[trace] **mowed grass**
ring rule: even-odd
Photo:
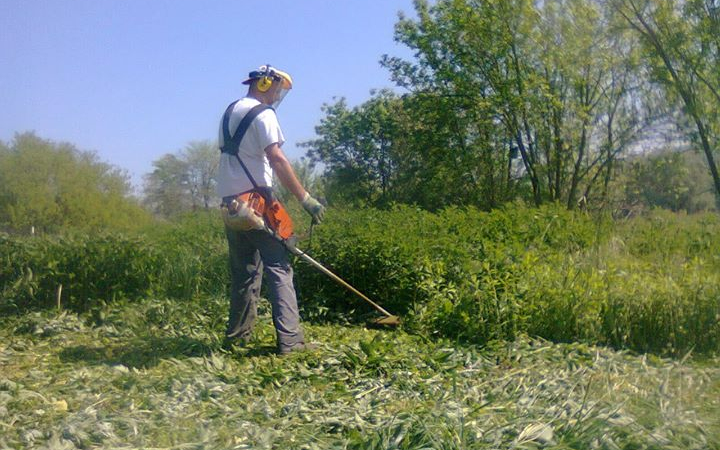
[[[220,347],[227,306],[223,298],[203,297],[188,301],[150,299],[98,308],[83,315],[52,311],[0,319],[0,448],[25,449],[161,448],[166,449],[422,449],[566,448],[585,449],[720,449],[720,358],[665,359],[581,344],[554,344],[525,336],[511,342],[493,342],[481,347],[428,339],[399,330],[370,330],[351,324],[305,324],[307,337],[319,344],[318,350],[281,357],[274,355],[274,333],[266,310],[261,317],[251,346],[227,352]]]

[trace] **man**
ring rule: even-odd
[[[257,308],[263,273],[267,279],[268,296],[272,306],[272,315],[277,337],[277,347],[280,355],[307,348],[300,321],[292,270],[287,252],[282,244],[262,230],[236,231],[226,227],[226,232],[229,248],[231,279],[230,309],[225,345],[248,342],[257,316]],[[237,148],[239,159],[231,154],[222,152],[218,173],[218,193],[226,205],[239,194],[253,189],[254,185],[272,187],[273,170],[282,184],[299,200],[316,224],[323,219],[324,207],[303,188],[281,148],[285,140],[274,109],[266,109],[258,114],[251,122]],[[292,80],[289,74],[267,65],[252,71],[243,83],[249,86],[247,95],[228,108],[227,128],[232,136],[247,113],[255,106],[263,104],[277,108],[292,85]],[[225,146],[223,125],[221,121],[220,148]]]

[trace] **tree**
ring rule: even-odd
[[[144,191],[144,203],[153,213],[166,218],[171,218],[185,212],[201,209],[209,209],[215,198],[215,179],[219,158],[219,150],[214,143],[207,141],[193,141],[176,154],[165,154],[153,163],[154,170],[145,176]]]
[[[446,139],[436,147],[455,167],[448,167],[452,180],[464,180],[463,185],[484,195],[479,201],[470,195],[454,196],[460,200],[491,207],[516,195],[515,189],[523,185],[514,182],[511,167],[514,154],[519,152],[534,203],[559,200],[572,208],[581,196],[588,197],[603,173],[608,174],[615,156],[626,148],[653,119],[653,115],[636,113],[642,97],[636,94],[638,79],[634,71],[632,43],[620,40],[611,27],[612,19],[598,2],[587,0],[560,0],[552,2],[534,2],[530,0],[443,0],[431,6],[426,1],[416,1],[417,20],[401,18],[396,27],[396,39],[415,51],[416,62],[384,57],[383,62],[399,85],[409,89],[414,97],[433,98],[431,108],[420,109],[420,113],[449,128],[445,132],[436,126],[434,133]]]
[[[100,161],[95,153],[80,151],[71,144],[41,139],[33,133],[17,134],[10,144],[0,143],[0,224],[13,229],[27,229],[34,226],[36,230],[55,231],[67,227],[91,229],[104,228],[130,228],[148,223],[150,218],[131,196],[131,188],[128,175],[121,169]]]
[[[187,163],[176,156],[171,154],[166,154],[153,162],[154,171],[145,176],[144,195],[144,203],[152,212],[160,216],[168,218],[173,217],[181,213],[191,210],[192,200]]]
[[[415,52],[413,61],[384,56],[381,64],[389,70],[398,86],[408,91],[402,95],[383,92],[351,110],[343,101],[325,107],[326,116],[316,130],[319,138],[306,144],[309,158],[325,165],[329,193],[377,205],[393,201],[413,203],[432,210],[449,204],[477,206],[488,209],[518,197],[529,199],[538,205],[548,201],[564,203],[570,209],[581,203],[605,205],[610,197],[610,186],[620,161],[633,147],[650,143],[668,133],[668,125],[677,119],[677,98],[684,102],[695,129],[691,136],[703,148],[713,173],[718,136],[720,79],[717,0],[573,0],[440,0],[433,2],[415,0],[416,18],[399,17],[394,38]],[[670,71],[656,44],[666,42],[674,52],[666,52],[681,70]],[[665,80],[665,86],[683,86],[675,80],[688,81],[686,90],[662,89],[647,80]],[[688,24],[676,24],[680,15]]]
[[[181,159],[187,164],[187,179],[192,201],[192,209],[195,210],[201,208],[208,210],[211,204],[212,199],[216,197],[215,190],[215,177],[218,168],[219,156],[217,146],[209,141],[192,141],[181,153]]]
[[[615,201],[626,211],[634,211],[653,208],[662,208],[690,213],[712,209],[714,205],[713,196],[712,180],[703,163],[702,156],[692,151],[681,152],[670,149],[645,155],[637,155],[619,163],[620,173],[613,184],[616,191]]]
[[[506,74],[513,69],[509,30],[523,23],[525,2],[439,1],[431,8],[427,2],[416,1],[417,21],[402,17],[396,26],[396,39],[415,51],[417,62],[412,62],[384,56],[382,64],[390,70],[396,83],[411,91],[406,103],[414,109],[406,111],[415,124],[413,131],[424,140],[413,140],[411,135],[406,153],[415,155],[413,171],[432,181],[424,188],[417,189],[418,193],[435,195],[437,204],[474,204],[485,208],[492,207],[506,200],[513,187],[510,169],[515,146],[511,144],[512,134],[503,126],[505,106],[523,98],[511,96],[513,88]],[[528,174],[536,187],[534,169],[528,166]]]
[[[639,35],[644,45],[646,60],[655,81],[665,88],[670,98],[678,98],[692,124],[693,132],[689,133],[691,140],[699,145],[705,155],[716,193],[716,202],[720,206],[720,176],[715,159],[720,137],[720,41],[720,3],[714,0],[612,0],[612,5],[625,20],[629,27]]]
[[[370,100],[352,110],[348,109],[344,98],[331,105],[323,105],[325,116],[315,131],[321,138],[301,143],[300,146],[309,149],[307,154],[312,164],[322,162],[325,167],[325,181],[327,185],[327,194],[331,196],[331,200],[340,202],[359,200],[372,204],[380,204],[388,202],[393,180],[395,161],[392,153],[395,136],[394,126],[395,122],[391,112],[397,100],[394,95],[386,91],[382,91]]]

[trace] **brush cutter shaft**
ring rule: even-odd
[[[374,307],[378,311],[388,317],[395,317],[379,305],[373,301],[325,267],[311,257],[295,247],[294,253],[299,256],[312,265],[360,297]]]
[[[398,325],[400,319],[393,315],[335,274],[301,250],[297,248],[291,240],[286,240],[279,236],[266,224],[264,228],[265,232],[278,241],[291,253],[297,255],[316,268],[363,299],[379,312],[386,316],[383,320],[387,321],[387,324]]]

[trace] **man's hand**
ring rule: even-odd
[[[322,221],[324,216],[325,208],[321,203],[307,193],[302,203],[303,208],[311,215],[313,224],[320,224]]]

